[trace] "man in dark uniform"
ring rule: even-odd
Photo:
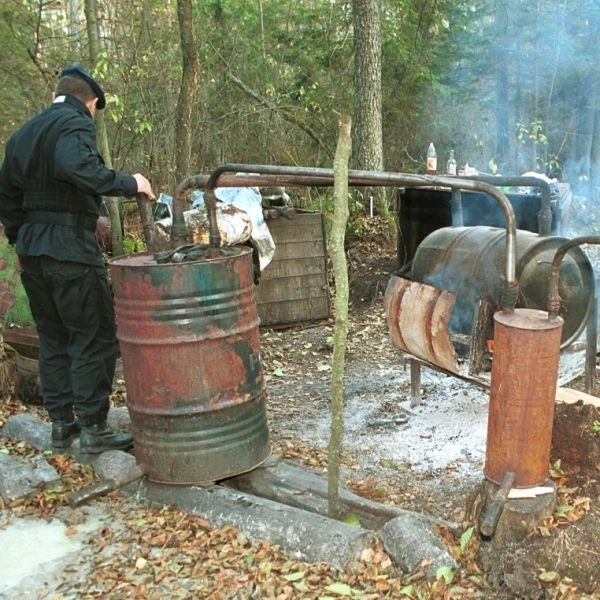
[[[102,196],[133,196],[139,192],[153,201],[154,195],[149,181],[141,174],[129,175],[107,168],[98,152],[94,119],[96,111],[105,108],[105,96],[97,82],[80,66],[64,68],[56,88],[52,105],[23,125],[8,141],[0,174],[0,217],[10,244],[15,244],[21,267],[21,278],[28,297],[40,340],[39,358],[41,389],[44,405],[52,421],[52,441],[55,449],[67,448],[74,437],[80,433],[80,449],[86,453],[98,453],[111,449],[130,449],[133,443],[132,435],[109,428],[106,422],[118,349],[113,304],[101,251],[94,235]]]

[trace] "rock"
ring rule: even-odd
[[[37,449],[44,451],[52,449],[51,436],[51,424],[29,413],[20,413],[10,417],[4,426],[0,430],[0,436],[14,438],[27,443]]]
[[[104,452],[90,462],[96,473],[103,479],[112,479],[118,482],[122,481],[137,465],[136,459],[133,455],[123,451],[117,450],[113,450]],[[146,481],[145,477],[141,477],[129,483],[121,486],[120,489],[127,494],[136,496],[145,495],[145,489]]]
[[[54,513],[54,517],[58,519],[68,527],[72,527],[76,526],[81,525],[86,522],[87,517],[83,511],[79,509],[74,509],[70,507],[66,506],[59,506]]]
[[[426,569],[427,574],[433,577],[439,567],[448,567],[454,570],[458,568],[458,565],[445,544],[433,528],[431,520],[424,516],[417,513],[409,513],[408,511],[387,522],[380,530],[380,536],[386,550],[398,568],[406,572],[414,572],[425,560],[428,565]]]
[[[128,409],[125,407],[114,407],[114,406],[110,408],[107,418],[107,424],[119,430],[124,431],[129,431],[131,427],[131,418]]]
[[[130,471],[132,467],[136,465],[136,461],[135,457],[128,453],[120,450],[111,450],[102,453],[93,459],[91,463],[96,473],[103,479],[118,479],[120,475]]]
[[[5,500],[10,500],[28,495],[37,488],[42,487],[47,483],[59,480],[60,476],[52,466],[47,463],[43,457],[39,455],[31,459],[27,459],[2,453],[0,453],[0,496]]]
[[[36,416],[29,413],[20,413],[10,417],[4,426],[0,430],[0,436],[14,438],[27,443],[37,449],[43,451],[52,450],[51,433],[51,423],[47,422]],[[122,430],[129,430],[131,422],[128,410],[124,407],[111,407],[107,419],[108,424],[117,429]],[[78,451],[78,441],[76,440],[73,445],[73,450]]]

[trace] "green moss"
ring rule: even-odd
[[[25,326],[34,324],[27,296],[21,282],[18,270],[16,254],[13,247],[8,244],[8,241],[4,235],[0,235],[0,283],[6,283],[4,294],[14,296],[14,303],[5,315],[0,315],[0,318],[4,318],[6,323]],[[3,302],[4,306],[9,302]]]
[[[12,324],[24,326],[34,325],[34,320],[30,308],[29,302],[25,291],[20,281],[18,281],[16,285],[15,294],[16,298],[15,303],[6,313],[5,321]]]

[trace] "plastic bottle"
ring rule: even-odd
[[[433,143],[430,143],[427,152],[427,175],[437,175],[437,156],[435,148]]]
[[[454,156],[454,150],[452,149],[451,148],[450,153],[449,160],[447,161],[446,170],[446,175],[449,176],[456,176],[457,174],[457,163]]]

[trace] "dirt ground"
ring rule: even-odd
[[[159,510],[142,507],[115,494],[95,502],[94,510],[105,511],[106,523],[82,554],[85,564],[72,569],[52,594],[21,597],[58,598],[154,598],[167,597],[224,599],[233,598],[397,598],[600,599],[600,410],[580,404],[556,405],[551,475],[558,488],[556,511],[527,540],[498,549],[489,542],[471,539],[469,556],[462,556],[463,573],[451,586],[441,582],[419,586],[421,574],[397,575],[377,548],[357,573],[335,574],[321,566],[302,564],[264,545],[251,545],[229,529],[209,531],[206,523],[165,508]],[[488,390],[425,368],[422,375],[422,403],[411,407],[409,366],[401,353],[390,344],[383,306],[383,293],[395,265],[395,242],[374,225],[348,253],[351,294],[348,347],[346,352],[344,435],[342,454],[342,482],[356,493],[375,500],[453,521],[468,533],[475,524],[468,509],[474,494],[482,482],[487,425]],[[326,473],[331,389],[330,381],[334,323],[330,321],[260,331],[272,451],[321,472]],[[3,508],[16,514],[37,511],[47,516],[60,512],[63,496]],[[69,482],[86,476],[80,467],[62,459],[54,461]],[[115,381],[114,403],[123,405],[127,397],[123,380]],[[0,419],[20,410],[16,402],[0,402]],[[569,386],[582,389],[581,377]],[[207,590],[199,591],[199,582],[206,582]]]
[[[489,390],[424,367],[421,378],[422,404],[411,406],[409,365],[407,359],[390,341],[383,303],[383,296],[389,277],[396,267],[395,243],[376,229],[372,239],[363,238],[361,245],[349,249],[350,309],[345,375],[345,454],[347,474],[377,477],[383,474],[419,482],[420,487],[430,479],[435,487],[450,475],[452,480],[464,480],[465,487],[481,480],[484,457]],[[330,390],[330,365],[333,348],[334,321],[330,320],[281,330],[271,329],[262,331],[261,341],[270,415],[270,430],[275,444],[283,447],[290,440],[310,442],[311,446],[326,449]],[[552,459],[557,460],[580,482],[584,476],[599,476],[598,432],[594,428],[599,412],[592,406],[557,404],[555,417]],[[449,518],[458,514],[448,501],[432,503],[436,515]],[[584,391],[583,375],[567,383],[571,389]],[[594,396],[600,396],[600,369]]]
[[[376,230],[348,252],[351,289],[350,328],[346,358],[343,476],[349,488],[372,499],[469,525],[469,505],[483,478],[489,390],[426,368],[422,374],[422,402],[417,406],[410,406],[410,372],[403,355],[390,344],[382,300],[389,276],[395,267],[395,244]],[[558,487],[557,513],[527,541],[503,549],[484,543],[480,554],[501,598],[542,598],[550,596],[540,583],[540,574],[556,583],[563,577],[554,597],[577,597],[583,593],[600,593],[600,409],[579,403],[574,405],[560,404],[556,407],[551,457],[551,474]],[[330,362],[332,353],[333,322],[276,331],[264,331],[262,341],[269,402],[270,429],[275,450],[324,471],[329,431]],[[576,390],[585,389],[582,376],[567,385]]]

